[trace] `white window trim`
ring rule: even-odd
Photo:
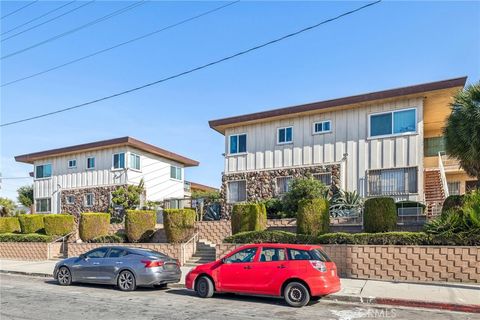
[[[86,193],[84,199],[84,206],[87,207],[92,207],[94,206],[95,198],[93,193]],[[92,205],[88,205],[87,200],[87,195],[92,195]]]
[[[35,201],[35,207],[36,213],[48,213],[52,211],[51,208],[52,210],[52,203],[51,198],[47,197],[43,198],[36,198]],[[40,201],[41,200],[50,200],[50,210],[45,211],[41,211],[37,210],[37,205],[38,201]]]
[[[69,159],[67,163],[68,169],[72,169],[77,168],[77,160],[75,159]],[[75,161],[75,166],[70,166],[70,162],[73,161]]]
[[[330,120],[323,120],[319,121],[313,122],[312,127],[312,135],[318,135],[330,133],[332,132],[332,121]],[[323,123],[325,123],[328,122],[330,123],[330,130],[326,131],[322,131],[318,132],[315,131],[316,124],[320,124],[321,123],[323,128]]]
[[[130,152],[128,164],[128,168],[132,170],[132,171],[141,172],[142,172],[142,163],[140,154],[134,153],[135,152]],[[130,162],[131,158],[131,156],[138,156],[139,158],[139,169],[134,168],[132,167]],[[112,166],[113,168],[113,164],[112,162]],[[113,157],[112,160],[113,162]],[[118,170],[117,168],[116,170]]]
[[[127,167],[128,169],[128,165],[127,163],[128,159],[126,159],[126,157],[127,153],[123,151],[119,152],[117,152],[112,154],[111,171],[121,171],[126,169]],[[114,168],[114,156],[117,155],[124,153],[124,168]]]
[[[228,136],[227,149],[228,147],[227,154],[227,155],[231,155],[235,156],[240,155],[244,155],[248,153],[246,150],[245,152],[231,153],[230,152],[230,141],[231,141],[230,137],[235,136],[245,135],[246,137],[247,145],[248,143],[248,135],[245,131],[245,133],[237,133],[229,135]],[[246,145],[246,149],[247,151],[247,146]]]
[[[87,156],[86,159],[86,163],[85,161],[86,166],[86,170],[93,170],[95,169],[97,164],[96,161],[96,157],[94,156]],[[94,160],[94,166],[90,168],[88,166],[88,160],[90,159],[93,158]]]
[[[277,140],[276,138],[277,145],[292,144],[293,144],[294,137],[294,133],[293,126],[287,126],[285,127],[278,127],[277,130]],[[287,129],[290,128],[292,129],[292,140],[290,141],[280,142],[280,130],[283,129]],[[286,137],[286,130],[285,132],[285,139]]]
[[[418,112],[417,107],[412,107],[408,108],[398,109],[387,111],[385,111],[368,114],[368,126],[367,139],[369,140],[374,139],[378,139],[390,137],[402,136],[417,135],[418,133]],[[394,125],[394,118],[393,114],[397,112],[408,111],[410,110],[415,110],[415,131],[406,132],[402,133],[393,133]],[[392,134],[373,136],[371,136],[371,117],[377,115],[385,114],[389,114],[390,112],[392,115]]]
[[[170,165],[170,170],[169,177],[170,175],[170,180],[177,181],[184,181],[183,176],[184,178],[184,171],[182,167],[174,165]],[[171,169],[172,167],[179,168],[180,168],[181,172],[182,179],[179,179],[171,177]]]
[[[44,164],[39,164],[34,166],[34,180],[42,180],[51,179],[53,175],[53,168],[51,163],[46,163]],[[51,175],[49,177],[45,177],[37,178],[37,167],[40,166],[44,166],[46,165],[50,165],[52,170]],[[45,198],[40,198],[43,199],[47,199]]]
[[[247,180],[245,179],[234,179],[236,180],[231,180],[227,181],[226,188],[227,186],[227,192],[226,203],[229,204],[245,203],[247,202],[247,193],[248,187]],[[240,182],[243,181],[245,182],[245,197],[246,199],[244,201],[230,202],[229,199],[230,198],[229,195],[230,192],[229,187],[229,183],[234,182]]]
[[[65,201],[67,205],[70,205],[75,204],[75,196],[73,195],[67,195]],[[71,197],[73,197],[74,201],[72,202],[71,203],[68,199]]]

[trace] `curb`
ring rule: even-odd
[[[3,274],[10,274],[21,275],[37,277],[42,277],[46,278],[48,277],[53,278],[53,274],[40,273],[30,272],[18,271],[4,270],[0,270],[0,273]]]

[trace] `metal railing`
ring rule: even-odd
[[[388,195],[393,196],[406,195],[418,192],[418,167],[403,167],[405,168],[377,169],[369,170],[367,174],[367,196],[375,196]]]
[[[48,243],[47,248],[47,255],[48,259],[53,259],[52,249],[51,247],[56,243],[61,241],[61,248],[63,257],[65,257],[67,254],[67,239],[77,231],[73,231]]]
[[[335,225],[339,224],[346,225],[363,225],[363,205],[361,204],[354,205],[344,204],[334,204],[329,207],[330,220],[330,224]]]
[[[445,168],[443,162],[442,156],[442,152],[439,152],[438,155],[438,162],[441,180],[444,193],[444,197],[447,198],[449,195],[448,185],[445,172]]]
[[[193,246],[193,251],[191,252],[195,253],[196,251],[196,246],[198,241],[199,233],[195,231],[194,235],[185,242],[181,244],[181,246],[180,261],[182,266],[186,263],[187,259],[186,255],[186,251],[187,245],[192,244]]]

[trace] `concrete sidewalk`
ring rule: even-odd
[[[373,304],[384,304],[389,305],[421,307],[480,313],[480,285],[456,283],[413,283],[367,280],[341,278],[342,288],[340,292],[328,296],[323,299],[360,303]],[[51,277],[53,272],[54,267],[57,261],[50,260],[46,261],[30,261],[0,260],[0,272],[38,276]],[[182,267],[182,278],[179,285],[183,286],[185,282],[185,275],[190,271],[191,267]]]

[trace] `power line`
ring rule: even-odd
[[[70,2],[69,2],[60,6],[45,13],[22,24],[19,25],[6,31],[1,33],[0,35],[3,35],[9,33],[22,27],[33,22],[42,18],[48,15],[65,7],[75,2],[75,0]]]
[[[143,0],[127,6],[121,9],[115,11],[107,15],[76,28],[72,29],[45,40],[30,46],[14,52],[1,57],[0,60],[3,60],[10,57],[14,56],[32,49],[47,43],[58,39],[73,33],[91,26],[103,21],[104,21],[121,14],[137,7],[144,4],[148,0]]]
[[[61,68],[106,52],[120,47],[129,44],[146,38],[167,30],[197,19],[220,10],[225,8],[236,3],[240,2],[240,0],[237,0],[204,12],[186,19],[180,21],[162,28],[145,34],[129,40],[122,42],[118,44],[92,53],[56,66],[50,68],[15,80],[0,85],[0,87],[4,87],[21,81],[25,80],[47,73]]]
[[[79,6],[61,14],[54,17],[50,19],[38,24],[19,32],[0,40],[2,42],[10,39],[20,35],[24,33],[37,28],[48,23],[58,19],[75,11],[95,2],[97,0],[91,0],[91,1],[84,3]]]
[[[32,5],[37,2],[39,1],[37,0],[30,2],[23,6],[5,15],[1,17],[0,16],[0,20],[12,15]]]
[[[49,116],[60,113],[94,104],[103,101],[134,92],[142,89],[180,77],[209,67],[243,55],[281,41],[295,36],[302,33],[313,29],[346,16],[350,15],[379,3],[383,0],[378,0],[328,19],[322,21],[318,23],[264,43],[239,52],[235,54],[219,59],[214,61],[165,78],[133,88],[80,104],[35,116],[1,124],[0,127],[3,127]]]
[[[0,180],[10,180],[25,179],[30,179],[34,178],[29,176],[27,177],[0,177]]]

